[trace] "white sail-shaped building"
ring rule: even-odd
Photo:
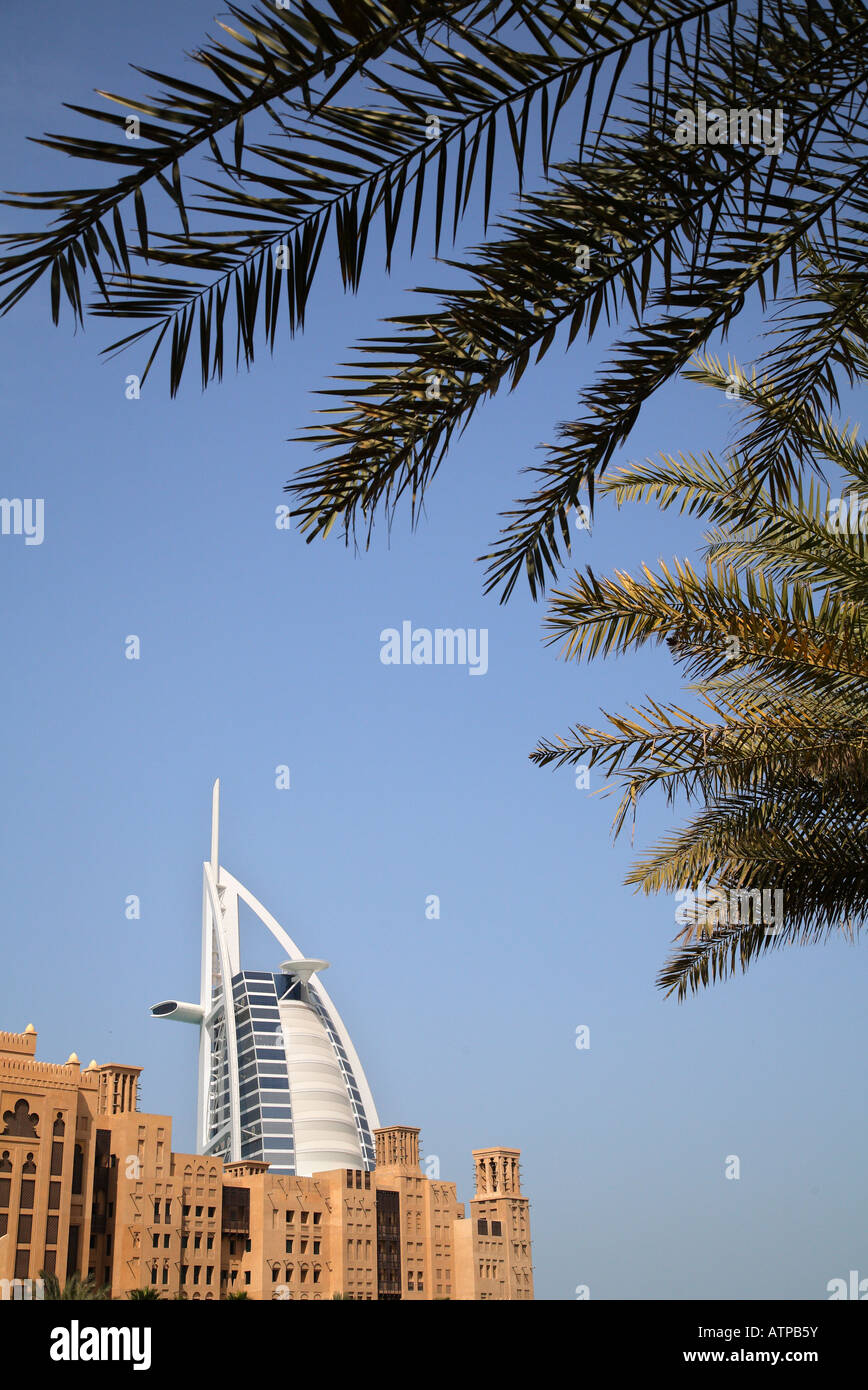
[[[319,977],[329,962],[306,957],[266,908],[219,863],[219,780],[213,791],[211,857],[203,866],[203,909],[201,987],[199,1004],[168,1000],[151,1007],[151,1016],[191,1023],[200,1029],[197,1147],[200,1153],[217,1155],[228,1161],[251,1159],[270,1162],[272,1171],[303,1176],[338,1168],[375,1168],[374,1129],[380,1127],[371,1092],[354,1046]],[[272,973],[242,969],[239,933],[239,902],[245,903],[278,942],[284,958]]]

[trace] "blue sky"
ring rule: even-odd
[[[142,357],[100,362],[101,328],[52,330],[45,291],[24,302],[0,326],[4,497],[45,498],[45,543],[0,537],[4,794],[0,803],[4,915],[0,953],[0,1028],[38,1027],[40,1056],[143,1064],[142,1108],[173,1115],[175,1148],[192,1148],[196,1078],[194,1030],[150,1020],[150,1003],[197,992],[202,861],[208,851],[211,782],[223,782],[222,858],[311,954],[334,962],[324,978],[361,1054],[383,1122],[420,1125],[424,1150],[471,1197],[471,1148],[501,1143],[520,1147],[531,1210],[538,1298],[571,1299],[581,1284],[596,1298],[824,1298],[828,1280],[868,1266],[865,1241],[864,952],[842,940],[773,957],[680,1007],[658,995],[653,982],[675,929],[672,898],[640,899],[621,883],[633,855],[628,834],[611,842],[613,802],[577,789],[571,771],[535,770],[526,757],[537,741],[651,695],[674,699],[679,682],[664,652],[570,667],[541,641],[544,609],[519,590],[505,609],[484,592],[479,556],[497,535],[497,514],[527,488],[520,476],[593,375],[602,347],[556,346],[512,396],[499,395],[473,422],[436,480],[416,535],[403,515],[366,555],[275,528],[284,483],[311,452],[285,441],[313,418],[315,397],[351,343],[406,306],[405,286],[432,282],[427,246],[411,267],[399,258],[390,281],[374,263],[357,298],[343,297],[332,260],[320,275],[305,335],[202,395],[193,376],[172,403],[160,368],[137,402],[124,398],[125,379]],[[86,11],[15,0],[4,17],[0,186],[62,187],[81,173],[24,137],[71,126],[60,100],[87,103],[94,86],[141,89],[126,63],[179,71],[179,58],[213,26],[211,4],[128,6],[90,0]],[[574,554],[603,573],[694,551],[699,532],[691,522],[647,508],[603,509]],[[680,382],[649,405],[623,458],[720,447],[732,431],[734,405]],[[460,667],[382,665],[379,632],[409,619],[417,626],[489,629],[489,671],[477,679]],[[758,351],[757,316],[745,314],[729,345],[748,361]],[[638,825],[636,851],[677,818],[651,807]],[[268,937],[249,936],[249,968],[277,965]],[[141,660],[124,658],[127,635],[141,637]],[[724,1178],[727,1155],[740,1156],[740,1180]],[[275,767],[290,766],[291,789],[275,788]],[[141,898],[141,920],[124,917],[129,894]],[[429,894],[440,896],[440,920],[424,915]],[[590,1049],[575,1048],[577,1026],[590,1027]]]

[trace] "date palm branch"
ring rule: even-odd
[[[736,364],[698,357],[689,374],[722,391],[734,376],[741,382],[750,414],[729,458],[668,456],[615,470],[600,485],[620,504],[651,501],[711,520],[701,570],[684,560],[600,579],[589,568],[552,597],[547,628],[567,659],[586,660],[665,643],[688,680],[691,707],[649,700],[624,714],[611,714],[604,730],[577,723],[566,736],[541,741],[530,757],[538,766],[595,765],[621,789],[614,825],[616,835],[650,793],[699,807],[691,820],[635,864],[626,881],[646,893],[670,892],[702,882],[730,891],[782,891],[786,919],[774,933],[755,923],[688,921],[657,983],[680,997],[784,945],[825,939],[833,931],[858,932],[868,913],[868,525],[868,452],[849,421],[837,422],[824,407],[837,390],[830,380],[808,400],[788,400],[771,372],[749,373]],[[809,475],[770,488],[762,456],[772,439],[786,443],[794,468]],[[864,348],[849,319],[829,360],[840,357],[856,382],[868,379]],[[856,514],[846,500],[860,490],[866,509]]]
[[[480,405],[502,387],[510,391],[559,336],[568,346],[605,322],[624,326],[611,363],[579,396],[579,418],[564,423],[533,474],[534,489],[505,514],[500,538],[486,555],[488,585],[506,599],[523,573],[536,597],[570,552],[569,512],[605,471],[651,395],[728,327],[750,297],[773,299],[807,236],[834,259],[852,317],[865,299],[865,229],[868,224],[868,8],[863,0],[632,0],[580,9],[564,0],[294,0],[288,8],[230,6],[231,24],[190,57],[201,81],[140,69],[159,95],[100,93],[115,109],[73,106],[74,112],[111,129],[111,139],[49,133],[41,142],[71,157],[110,165],[111,176],[88,187],[12,195],[7,202],[52,220],[45,231],[7,233],[0,242],[0,313],[47,280],[51,313],[123,321],[127,328],[105,350],[147,349],[141,379],[163,355],[173,395],[194,363],[203,387],[222,375],[228,356],[249,367],[259,349],[304,326],[313,281],[336,265],[345,289],[357,288],[377,229],[388,267],[401,228],[412,246],[429,226],[435,254],[458,227],[478,190],[486,240],[465,257],[446,260],[457,286],[421,288],[425,308],[386,321],[388,332],[363,343],[329,394],[338,400],[302,438],[324,456],[301,467],[289,487],[300,527],[309,541],[338,527],[370,543],[376,519],[406,502],[415,525],[429,483]],[[701,100],[727,111],[780,113],[787,127],[780,149],[745,142],[681,145],[675,126]],[[792,475],[793,458],[769,442],[788,425],[787,408],[755,443],[773,492]],[[514,161],[517,203],[489,229],[495,162],[502,145]],[[780,381],[812,374],[797,342],[778,364]],[[816,389],[826,389],[834,363],[817,340],[814,365]],[[574,158],[553,159],[569,114],[576,135]],[[526,190],[532,149],[541,184]]]

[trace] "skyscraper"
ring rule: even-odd
[[[374,1130],[379,1123],[370,1088],[350,1037],[319,977],[329,962],[306,957],[267,909],[219,863],[219,782],[213,788],[211,856],[203,865],[203,904],[200,1003],[167,1000],[151,1007],[152,1016],[194,1024],[200,1031],[197,1144],[199,1152],[233,1162],[250,1159],[268,1162],[273,1172],[302,1176],[337,1168],[375,1168]],[[285,957],[274,971],[249,971],[242,969],[239,926],[239,902],[246,905],[278,942]]]

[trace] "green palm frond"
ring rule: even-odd
[[[564,657],[579,660],[666,643],[700,711],[649,701],[623,715],[609,715],[605,730],[577,724],[566,737],[541,741],[530,757],[540,766],[595,764],[620,787],[615,833],[650,791],[698,806],[691,820],[636,863],[625,880],[649,894],[690,889],[695,906],[657,983],[680,998],[751,963],[772,948],[821,941],[843,928],[852,938],[868,916],[868,544],[848,510],[843,522],[815,474],[828,465],[847,486],[866,487],[868,455],[850,422],[836,422],[827,409],[837,387],[817,374],[811,399],[793,403],[772,370],[774,351],[752,372],[708,358],[695,360],[690,376],[721,391],[734,376],[743,385],[752,410],[727,460],[683,455],[628,465],[607,476],[601,487],[619,504],[652,501],[664,509],[674,506],[712,522],[701,571],[684,561],[600,579],[589,570],[553,596],[547,624],[550,641],[562,641]],[[851,316],[846,325],[824,323],[825,359],[857,383],[868,379],[863,339]],[[779,892],[782,918],[773,931],[749,917],[709,918],[695,885],[710,885],[725,904]],[[769,439],[786,440],[794,476],[771,479],[764,450]],[[843,303],[841,287],[833,278],[827,286],[831,305]],[[831,338],[846,342],[841,362]]]
[[[822,938],[805,930],[794,937],[783,937],[766,933],[762,926],[724,929],[708,938],[690,942],[675,951],[658,975],[657,984],[666,996],[675,993],[679,1001],[717,981],[729,978],[740,969],[743,974],[751,963],[768,952],[787,945],[812,944]],[[823,936],[831,937],[836,929],[830,926]]]
[[[655,853],[636,866],[628,878],[646,892],[675,891],[683,884],[726,883],[729,891],[773,892],[771,885],[780,885],[782,918],[769,929],[757,922],[707,926],[690,923],[679,934],[677,947],[658,978],[658,986],[682,999],[690,992],[742,969],[767,950],[822,942],[843,931],[852,939],[865,923],[868,881],[865,865],[868,839],[862,764],[862,796],[831,804],[818,802],[815,789],[786,787],[776,805],[743,798],[736,802],[724,802],[700,816],[684,833],[663,840]]]
[[[43,1296],[45,1300],[56,1301],[101,1301],[110,1299],[110,1285],[97,1286],[91,1274],[84,1278],[76,1274],[68,1276],[63,1283],[55,1273],[46,1273],[43,1269],[39,1276],[43,1283]]]
[[[194,362],[203,386],[222,375],[228,354],[241,366],[304,324],[314,279],[335,256],[345,289],[357,288],[378,229],[388,267],[402,227],[414,248],[420,229],[430,230],[435,256],[479,194],[486,241],[466,258],[448,261],[459,287],[424,289],[425,309],[389,321],[386,334],[364,342],[330,393],[337,401],[304,438],[323,453],[288,485],[307,540],[339,528],[370,540],[377,517],[406,502],[415,523],[429,483],[479,406],[502,387],[511,390],[561,333],[567,344],[607,323],[627,322],[610,368],[579,399],[580,418],[564,424],[534,476],[534,488],[504,515],[501,537],[487,555],[487,586],[508,597],[522,573],[538,596],[569,552],[568,515],[585,487],[593,507],[595,484],[628,437],[644,402],[723,332],[754,293],[765,306],[788,266],[822,285],[835,270],[835,302],[821,296],[788,323],[772,375],[778,410],[764,413],[744,448],[774,497],[799,464],[797,414],[834,393],[836,373],[856,371],[866,286],[868,13],[863,0],[768,0],[755,8],[730,0],[633,0],[581,10],[557,0],[296,0],[288,9],[232,7],[222,35],[191,55],[202,82],[139,69],[160,91],[153,98],[101,93],[116,109],[72,108],[112,138],[49,134],[42,143],[72,157],[112,166],[112,177],[91,187],[12,196],[11,205],[53,219],[45,232],[6,234],[0,266],[0,312],[47,278],[52,317],[63,308],[126,324],[106,351],[147,348],[141,378],[165,355],[172,394]],[[742,142],[680,146],[675,137],[679,114],[702,100],[725,109],[785,111],[785,141],[772,152]],[[495,161],[502,146],[513,161],[519,204],[488,236]],[[571,113],[578,157],[553,165],[554,142]],[[532,154],[543,185],[525,194]],[[641,58],[648,80],[630,78]]]
[[[840,159],[840,146],[830,140],[842,105],[862,129],[861,105],[851,111],[853,89],[865,83],[858,75],[863,16],[853,14],[840,68],[824,64],[820,98],[799,86],[818,54],[806,36],[792,35],[792,46],[770,42],[760,103],[772,107],[786,99],[792,154],[773,161],[764,181],[758,154],[723,146],[686,156],[643,117],[620,119],[618,133],[597,144],[595,160],[563,166],[545,193],[525,200],[520,225],[501,224],[511,235],[478,250],[474,259],[458,265],[472,280],[472,288],[440,294],[440,309],[401,319],[393,335],[362,344],[352,376],[339,378],[337,418],[308,437],[329,455],[324,463],[303,468],[290,488],[309,536],[341,520],[348,537],[360,524],[369,539],[376,509],[392,513],[399,499],[407,495],[414,519],[425,488],[479,404],[504,384],[513,389],[532,357],[545,354],[559,329],[571,340],[582,327],[592,333],[601,314],[614,321],[624,309],[637,319],[619,348],[613,369],[582,394],[583,419],[561,427],[562,443],[549,449],[547,462],[531,470],[538,488],[505,514],[501,540],[488,555],[488,585],[507,597],[523,572],[536,596],[569,551],[568,514],[585,486],[593,505],[595,481],[629,435],[645,400],[683,368],[714,334],[726,329],[752,289],[764,300],[807,234],[833,241],[838,264],[864,282],[865,176],[868,170]],[[732,104],[751,49],[747,40],[733,57],[724,43],[698,79],[721,105]],[[590,250],[592,271],[575,284],[568,251],[577,226]],[[436,404],[418,409],[419,385],[434,375],[445,384]],[[775,485],[792,477],[789,460],[781,458]],[[655,303],[674,311],[652,317]],[[548,273],[537,262],[544,248]]]
[[[707,48],[706,26],[695,23],[719,12],[726,28],[734,21],[727,0],[644,0],[584,13],[542,0],[329,0],[328,6],[297,0],[289,7],[229,8],[233,23],[220,25],[225,35],[191,54],[209,85],[138,68],[163,90],[148,98],[99,93],[123,112],[73,106],[71,110],[124,134],[108,141],[52,133],[39,142],[73,157],[114,165],[120,174],[105,186],[12,196],[10,205],[56,215],[54,227],[40,234],[9,234],[0,268],[0,310],[5,312],[46,275],[50,276],[52,316],[57,322],[64,297],[79,321],[88,309],[98,317],[145,321],[105,350],[111,352],[153,338],[144,378],[165,341],[170,348],[170,389],[177,392],[194,339],[203,385],[220,374],[233,319],[236,361],[252,363],[257,329],[272,347],[283,304],[290,332],[301,326],[326,234],[333,227],[342,282],[352,290],[359,282],[370,232],[378,219],[383,226],[388,267],[399,225],[411,219],[411,246],[416,240],[426,187],[434,187],[434,254],[446,229],[454,236],[474,186],[481,183],[484,221],[488,222],[496,151],[507,140],[521,191],[531,121],[538,121],[542,169],[546,171],[559,121],[568,104],[576,105],[580,145],[587,137],[592,91],[606,79],[609,106],[630,55],[644,46]],[[375,99],[356,106],[339,105],[337,95],[361,90]],[[178,231],[158,229],[154,204],[177,218]],[[81,280],[91,274],[99,295],[87,305]],[[196,161],[209,157],[215,175],[203,178]],[[124,216],[134,219],[136,236],[131,238]],[[139,123],[130,140],[129,118]]]

